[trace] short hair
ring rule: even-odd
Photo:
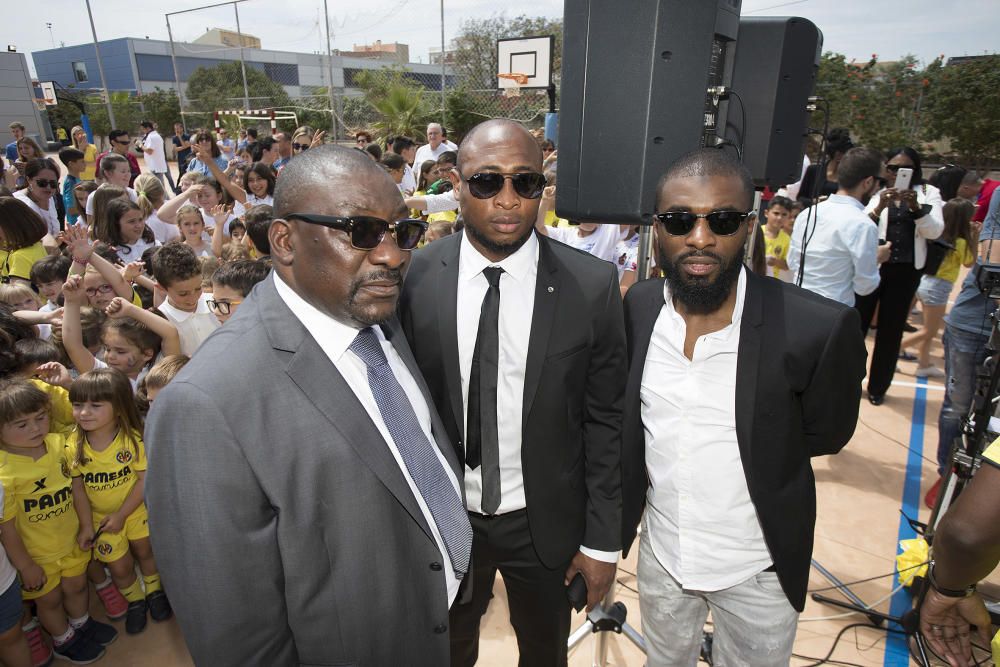
[[[12,130],[18,129],[23,130],[27,130],[24,124],[18,121],[14,121],[9,124],[9,129]]]
[[[61,362],[62,355],[58,347],[49,340],[38,338],[24,338],[15,342],[14,349],[18,364],[21,369],[31,366],[37,366],[44,363],[53,362]]]
[[[221,265],[212,276],[213,286],[225,286],[240,292],[242,296],[246,297],[255,285],[266,278],[270,270],[264,263],[256,260],[238,260]]]
[[[382,148],[376,143],[368,143],[363,150],[366,152],[377,161],[381,160],[383,153]]]
[[[273,149],[275,142],[274,136],[266,136],[261,138],[256,142],[254,144],[251,151],[251,157],[254,162],[260,161],[263,156],[263,153]]]
[[[448,150],[450,151],[445,151],[440,154],[437,159],[437,164],[448,164],[453,167],[457,165],[458,157],[457,152]]]
[[[846,190],[850,190],[856,187],[868,177],[878,178],[882,171],[883,160],[878,151],[867,147],[855,147],[848,150],[839,163],[836,176],[839,187]]]
[[[30,281],[36,285],[57,281],[63,282],[67,279],[72,263],[70,258],[64,255],[49,255],[34,262],[30,271]]]
[[[123,136],[129,136],[128,130],[114,129],[109,132],[108,136],[110,142],[113,142],[119,138]]]
[[[361,130],[355,133],[355,138],[356,140],[362,137],[366,138],[368,142],[373,142],[373,137],[369,131],[365,130]]]
[[[399,154],[403,151],[415,146],[415,141],[409,137],[403,136],[393,138],[392,147],[393,152]]]
[[[396,153],[384,154],[380,162],[382,165],[390,170],[401,170],[405,168],[406,162],[403,157]]]
[[[752,176],[748,168],[734,156],[721,148],[701,148],[689,152],[683,155],[670,165],[661,177],[657,186],[657,198],[667,182],[678,178],[699,177],[734,177],[739,179],[744,193],[748,200],[748,207],[754,198],[754,188]]]
[[[190,279],[201,274],[201,266],[193,249],[188,245],[181,243],[168,243],[158,249],[152,258],[152,273],[157,283],[166,288],[177,282]]]
[[[272,206],[268,205],[257,205],[250,208],[244,216],[244,223],[246,227],[247,233],[259,254],[266,255],[270,255],[270,245],[268,235],[269,226],[274,218],[274,211]]]
[[[443,128],[441,124],[437,122],[429,122],[426,127],[427,130],[431,130],[430,129],[435,127],[440,131],[441,131],[443,135]]]
[[[145,389],[161,389],[167,385],[190,360],[190,357],[182,354],[165,356],[151,368],[144,379]]]
[[[219,258],[223,265],[231,262],[243,260],[251,260],[252,256],[248,247],[238,242],[229,242],[222,246]],[[231,225],[231,230],[236,227],[237,222],[235,220]]]
[[[80,160],[85,159],[85,154],[81,151],[72,147],[67,147],[60,150],[58,154],[58,158],[64,165],[68,166],[70,162],[74,162]]]
[[[775,206],[780,206],[790,211],[792,206],[792,200],[787,197],[779,195],[775,195],[768,203],[767,208],[769,209]]]
[[[140,126],[146,128],[150,129],[154,129],[154,125],[151,121],[147,120],[144,120],[140,122]]]
[[[274,212],[279,218],[293,211],[300,206],[302,201],[313,194],[319,188],[334,190],[344,187],[343,175],[350,174],[362,177],[378,174],[378,177],[392,183],[381,167],[352,149],[333,145],[324,145],[298,155],[285,166],[276,186],[274,197]]]
[[[258,136],[258,132],[257,128],[253,127],[246,128],[246,133],[248,137],[251,137],[256,140]]]
[[[3,232],[9,250],[17,250],[31,246],[40,241],[49,232],[46,223],[25,203],[15,197],[0,197],[0,228]]]

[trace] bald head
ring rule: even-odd
[[[387,172],[365,154],[354,149],[326,144],[301,153],[287,163],[283,169],[274,191],[274,215],[279,218],[293,212],[301,212],[301,203],[319,193],[331,195],[340,202],[364,203],[358,200],[376,200],[385,197],[401,198],[398,190]]]
[[[542,152],[537,142],[527,129],[520,123],[506,119],[491,119],[477,125],[465,135],[458,152],[458,168],[461,170],[464,161],[467,161],[486,145],[514,145],[526,148],[532,160],[537,160],[537,169],[541,172],[542,158]]]

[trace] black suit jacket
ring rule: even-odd
[[[565,566],[580,546],[615,552],[621,548],[621,425],[626,366],[622,305],[615,266],[545,237],[538,236],[539,250],[536,291],[525,374],[521,456],[528,517],[533,543],[540,560],[550,568]],[[479,319],[479,311],[456,313],[461,233],[434,242],[413,255],[400,300],[400,321],[458,457],[464,461],[464,408],[458,359],[457,316]]]
[[[749,491],[781,584],[790,602],[801,612],[804,605],[812,548],[816,509],[815,483],[809,457],[836,453],[849,441],[855,429],[867,355],[856,310],[786,283],[748,273],[738,352],[735,413],[738,444]],[[640,386],[651,333],[665,301],[662,278],[634,284],[625,298],[626,329],[629,347],[629,370],[623,440],[624,548],[632,545],[645,503],[648,484],[644,458],[645,437],[641,420]]]

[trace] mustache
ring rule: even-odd
[[[680,263],[690,258],[695,258],[706,257],[722,263],[724,258],[720,255],[708,250],[694,250],[677,257],[676,262]]]
[[[379,281],[402,282],[402,272],[398,269],[384,269],[369,272],[360,277],[355,280],[355,285],[360,285],[368,282]]]

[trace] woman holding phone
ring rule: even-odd
[[[855,305],[861,315],[863,332],[867,330],[877,307],[879,315],[867,386],[868,399],[874,405],[881,405],[894,376],[904,328],[912,301],[920,282],[927,256],[927,241],[940,237],[944,227],[941,196],[937,188],[923,181],[920,154],[910,146],[892,149],[887,155],[886,182],[894,185],[875,194],[868,204],[867,211],[874,224],[878,224],[880,241],[890,244],[890,257],[880,268],[880,286],[868,296],[856,296]]]

